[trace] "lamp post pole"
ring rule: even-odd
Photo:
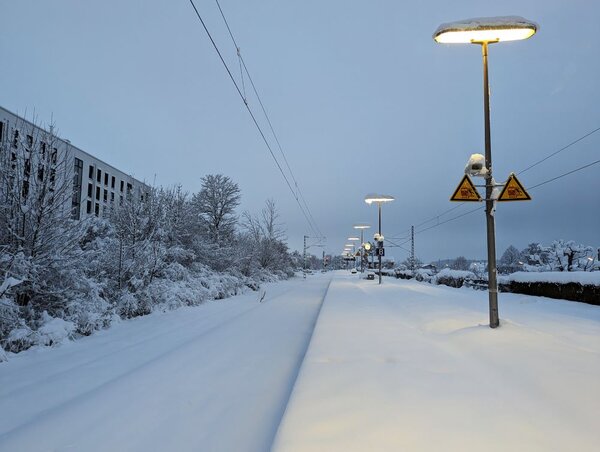
[[[484,116],[485,138],[485,161],[487,172],[485,177],[486,183],[486,215],[487,237],[488,277],[489,310],[490,322],[490,327],[494,328],[499,327],[498,297],[496,258],[495,231],[494,206],[494,202],[491,198],[493,189],[491,145],[490,118],[489,83],[488,72],[488,41],[481,42],[483,65]]]
[[[380,237],[381,235],[381,202],[378,202],[378,231]],[[379,275],[379,284],[383,283],[382,282],[382,258],[381,254],[378,255]]]
[[[364,261],[363,257],[364,257],[363,238],[363,229],[361,229],[360,244],[360,255],[361,265],[360,269],[361,273],[362,274],[364,270]]]
[[[528,39],[535,34],[538,28],[537,24],[524,18],[516,16],[504,16],[487,18],[467,19],[450,23],[441,24],[434,33],[433,38],[437,43],[458,44],[480,44],[482,49],[483,71],[484,117],[486,184],[486,226],[487,238],[489,305],[490,327],[495,328],[499,326],[495,235],[494,202],[491,198],[493,190],[490,121],[489,78],[488,80],[488,50],[489,44],[505,41],[512,41]]]

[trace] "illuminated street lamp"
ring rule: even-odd
[[[375,194],[369,194],[365,196],[365,202],[368,204],[377,203],[378,207],[378,235],[381,236],[381,207],[382,203],[389,202],[393,201],[395,198],[391,196],[387,195]],[[381,266],[382,268],[382,255],[378,254],[379,266],[379,285],[382,281]],[[383,240],[378,241],[378,250],[380,249],[383,250]],[[384,251],[379,251],[377,253],[382,253]]]
[[[364,223],[354,224],[353,227],[355,229],[360,230],[361,235],[360,239],[361,247],[364,248],[364,239],[363,234],[365,229],[372,227],[368,224]],[[361,249],[361,273],[363,273],[364,269],[364,265],[363,252]]]
[[[488,270],[490,327],[495,328],[500,325],[498,312],[496,256],[494,212],[494,203],[492,196],[493,184],[490,127],[489,86],[488,73],[488,45],[503,41],[510,41],[527,39],[537,32],[538,26],[533,22],[518,16],[510,16],[508,17],[500,17],[469,19],[440,25],[433,35],[434,40],[439,43],[467,43],[481,45],[483,61],[484,120],[485,148],[485,164],[487,171],[485,175],[486,185],[486,211]]]

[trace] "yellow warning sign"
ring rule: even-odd
[[[453,194],[450,199],[450,201],[459,201],[463,202],[468,201],[472,201],[477,202],[482,201],[482,199],[472,182],[468,175],[465,175],[461,181]]]
[[[515,175],[511,173],[506,183],[497,200],[500,201],[527,201],[532,199]]]

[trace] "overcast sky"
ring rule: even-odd
[[[481,58],[479,45],[438,45],[430,37],[440,23],[472,17],[519,15],[539,23],[540,31],[529,40],[493,45],[490,49],[492,144],[495,178],[500,181],[600,126],[600,69],[598,24],[600,3],[594,0],[436,1],[420,2],[332,0],[221,0],[221,4],[298,182],[320,230],[327,236],[327,253],[340,253],[353,223],[370,222],[376,227],[376,207],[364,204],[364,194],[378,192],[396,196],[396,201],[383,207],[383,235],[400,238],[410,228],[455,206],[447,201],[460,179],[469,154],[484,151]],[[301,249],[303,234],[313,235],[187,0],[45,0],[2,1],[0,105],[47,123],[52,116],[63,138],[137,178],[163,185],[180,184],[191,193],[199,189],[201,176],[219,172],[232,178],[242,188],[242,210],[258,211],[269,197],[278,203],[292,249]],[[547,243],[562,238],[600,247],[600,164],[531,191],[533,202],[500,204],[496,215],[498,255],[511,243],[521,248],[533,241]],[[454,257],[483,258],[485,254],[485,221],[483,210],[416,235],[416,255],[424,260]],[[531,186],[600,158],[600,136],[598,132],[522,175],[523,185]],[[239,71],[235,50],[213,0],[194,0],[238,81]],[[265,131],[269,131],[254,97],[248,98]],[[440,222],[472,209],[471,203],[439,218]],[[386,253],[401,261],[407,257],[406,250],[390,248]]]

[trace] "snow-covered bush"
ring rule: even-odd
[[[61,343],[72,336],[76,328],[75,323],[58,318],[54,318],[44,312],[42,316],[42,325],[37,330],[37,342],[41,345],[57,345]]]
[[[415,276],[414,276],[417,281],[424,282],[429,282],[432,280],[434,271],[430,269],[419,268],[414,271]]]
[[[462,287],[465,281],[469,279],[477,279],[474,273],[470,271],[462,270],[457,270],[445,268],[438,273],[432,277],[431,281],[433,284],[444,285],[457,288]]]
[[[294,273],[294,263],[287,247],[274,202],[269,200],[259,216],[245,215],[250,221],[239,226],[235,211],[240,199],[239,188],[229,178],[220,175],[204,177],[201,191],[190,197],[178,187],[170,189],[152,188],[143,197],[127,196],[117,205],[113,205],[107,218],[89,217],[81,221],[71,220],[71,178],[62,177],[73,164],[68,154],[50,158],[38,142],[28,147],[4,143],[0,153],[0,314],[0,350],[18,352],[36,345],[56,345],[68,338],[89,335],[121,318],[127,319],[160,310],[196,305],[210,299],[221,299],[259,288],[260,283],[291,277]],[[30,158],[34,160],[40,172],[33,177]],[[5,156],[17,155],[8,162]]]

